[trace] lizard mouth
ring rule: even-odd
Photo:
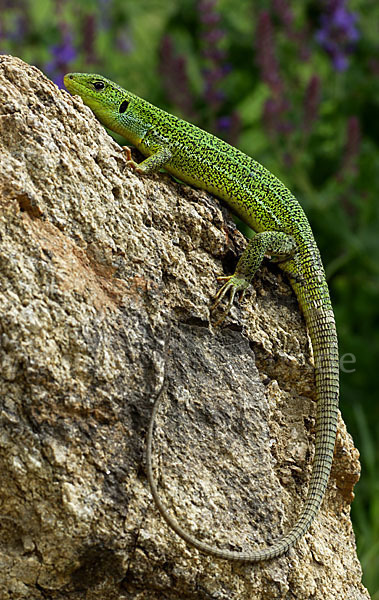
[[[64,76],[64,84],[67,90],[73,95],[79,95],[87,106],[88,106],[103,124],[108,127],[112,127],[117,124],[117,121],[113,110],[113,105],[108,106],[107,100],[106,96],[99,96],[94,90],[87,80],[81,80],[80,75],[81,74],[69,73]]]
[[[64,75],[64,84],[66,88],[70,93],[78,91],[84,88],[83,84],[81,84],[74,78],[74,74],[69,73],[69,74]]]

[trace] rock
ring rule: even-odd
[[[236,550],[254,548],[276,539],[293,524],[305,499],[313,454],[315,411],[313,365],[304,323],[292,291],[275,266],[264,266],[242,306],[235,305],[223,328],[212,327],[209,308],[217,288],[216,275],[232,269],[245,242],[215,198],[180,184],[162,173],[141,178],[128,169],[120,149],[80,100],[59,89],[35,68],[9,56],[0,56],[1,105],[0,218],[1,435],[0,588],[3,600],[124,599],[293,599],[370,598],[360,582],[361,575],[349,513],[353,487],[359,476],[358,454],[340,419],[333,472],[322,511],[308,533],[288,555],[257,565],[235,564],[205,556],[188,546],[165,525],[152,500],[145,475],[145,437],[154,400],[165,379],[167,389],[155,432],[154,459],[163,497],[183,525],[202,539]]]

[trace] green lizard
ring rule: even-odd
[[[248,552],[240,552],[224,550],[198,540],[184,530],[170,515],[160,499],[152,471],[151,454],[153,428],[159,400],[155,404],[150,423],[147,442],[147,471],[152,494],[163,517],[179,536],[202,552],[226,559],[249,562],[256,562],[280,556],[293,546],[307,531],[318,512],[326,490],[333,458],[337,424],[339,380],[338,344],[334,316],[321,258],[308,221],[299,203],[288,189],[272,174],[257,162],[237,149],[207,132],[156,107],[99,75],[92,74],[70,73],[64,77],[65,87],[73,94],[78,94],[105,126],[120,134],[139,149],[147,158],[138,164],[133,161],[129,149],[126,149],[128,164],[140,174],[152,173],[163,167],[170,173],[182,180],[208,191],[225,201],[236,214],[256,232],[240,258],[234,275],[221,278],[224,282],[216,297],[215,306],[229,292],[228,312],[237,291],[243,292],[251,282],[265,255],[271,255],[288,277],[304,314],[312,343],[314,356],[317,397],[316,449],[309,489],[303,510],[291,530],[270,546]]]

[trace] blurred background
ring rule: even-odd
[[[281,179],[297,196],[307,213],[323,257],[336,315],[341,355],[341,411],[361,455],[362,473],[352,508],[352,516],[365,583],[374,600],[379,600],[379,408],[378,400],[379,344],[379,4],[376,0],[202,0],[84,0],[0,0],[0,52],[13,54],[38,67],[63,88],[63,73],[70,71],[97,71],[156,104],[222,137],[262,163]]]

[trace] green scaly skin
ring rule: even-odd
[[[272,174],[256,161],[223,141],[191,124],[163,111],[99,75],[73,73],[65,76],[65,85],[70,92],[79,95],[105,126],[121,135],[148,157],[138,165],[131,158],[130,151],[127,151],[128,164],[139,173],[151,173],[163,167],[171,174],[224,200],[238,216],[257,233],[239,260],[234,276],[222,278],[226,281],[217,295],[216,306],[226,293],[230,293],[229,309],[237,290],[244,291],[250,283],[264,256],[270,254],[289,278],[305,317],[313,347],[317,395],[317,423],[315,456],[309,488],[303,511],[291,530],[268,547],[249,552],[238,552],[223,550],[197,540],[185,531],[170,515],[159,497],[152,470],[151,457],[153,426],[159,403],[159,398],[154,407],[149,429],[147,444],[148,477],[154,499],[163,517],[179,536],[202,552],[226,559],[249,562],[256,562],[280,556],[293,546],[306,532],[320,509],[330,474],[336,435],[339,386],[338,346],[335,321],[320,255],[305,213],[291,192]]]

